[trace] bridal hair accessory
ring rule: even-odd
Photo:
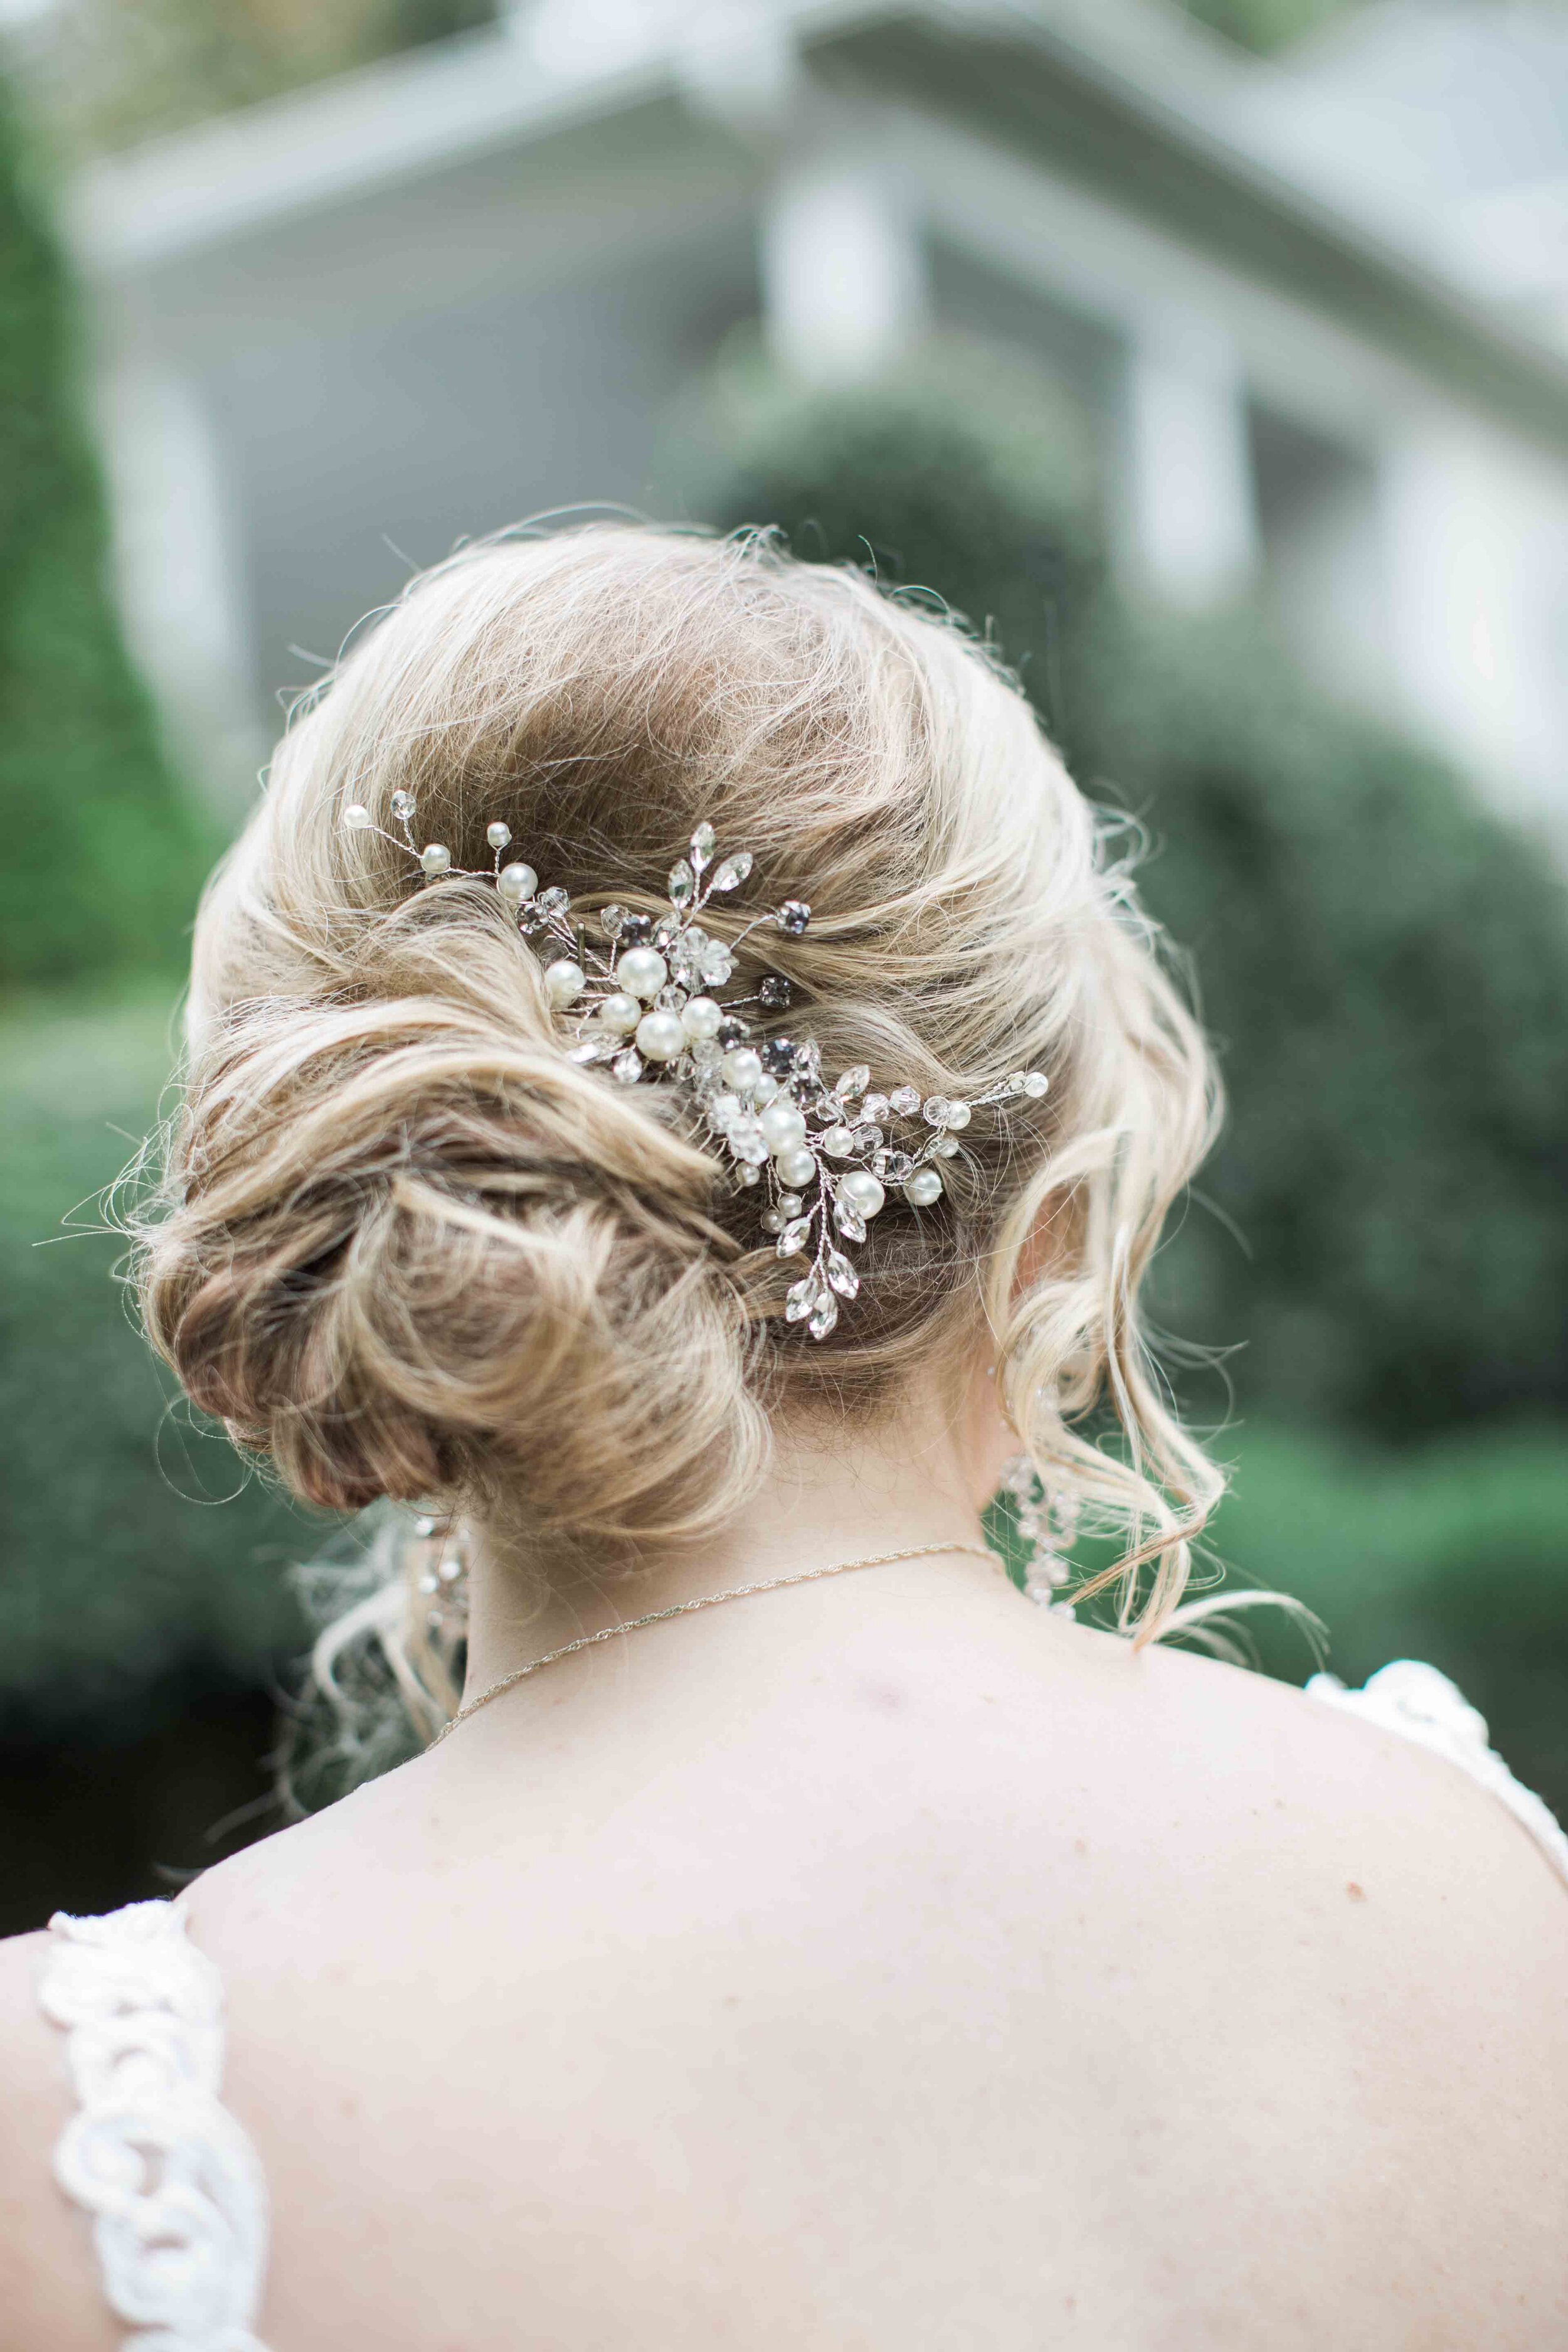
[[[653,1624],[696,1613],[726,1602],[818,1581],[855,1570],[935,1556],[960,1554],[984,1559],[995,1569],[1005,1573],[1003,1562],[989,1546],[959,1541],[933,1543],[832,1563],[690,1599],[631,1620],[616,1623],[559,1646],[502,1676],[460,1707],[427,1744],[432,1748],[489,1703],[543,1668],[569,1655],[606,1643]]]
[[[775,1035],[752,1040],[754,1022],[786,1011],[795,992],[787,977],[766,972],[747,995],[721,1000],[743,943],[763,930],[799,940],[812,918],[808,904],[790,898],[755,917],[731,938],[712,934],[699,919],[748,879],[754,859],[747,849],[719,856],[713,825],[701,822],[668,878],[668,912],[655,918],[611,904],[578,919],[563,887],[542,887],[531,864],[503,861],[513,839],[505,822],[487,827],[494,864],[489,871],[457,868],[446,845],[416,841],[416,796],[399,790],[390,803],[401,835],[386,832],[363,803],[346,804],[341,821],[349,832],[374,832],[410,856],[429,885],[451,878],[489,880],[542,961],[544,993],[568,1034],[567,1056],[629,1087],[647,1078],[679,1086],[705,1129],[727,1150],[737,1187],[768,1186],[761,1223],[781,1258],[810,1260],[786,1294],[784,1317],[821,1340],[836,1328],[841,1301],[857,1297],[860,1276],[839,1243],[859,1244],[893,1190],[913,1209],[931,1208],[944,1192],[941,1162],[956,1156],[973,1113],[1047,1094],[1047,1075],[1022,1068],[969,1100],[921,1095],[909,1083],[874,1091],[868,1065],[855,1065],[827,1083],[815,1042]]]

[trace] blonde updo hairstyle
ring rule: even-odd
[[[846,570],[796,562],[773,542],[600,525],[481,544],[425,575],[364,635],[286,731],[264,800],[207,890],[196,928],[188,1080],[160,1198],[142,1223],[141,1288],[148,1330],[194,1399],[310,1503],[353,1510],[384,1497],[468,1516],[542,1576],[627,1568],[731,1522],[765,1471],[774,1422],[802,1409],[874,1414],[921,1367],[967,1367],[984,1339],[1005,1410],[1045,1481],[1123,1529],[1124,1622],[1157,1631],[1177,1601],[1217,1475],[1168,1408],[1141,1339],[1138,1291],[1166,1214],[1211,1139],[1215,1093],[1205,1047],[1098,823],[1007,674],[958,625]],[[789,1268],[671,1088],[622,1085],[569,1060],[533,955],[491,886],[453,878],[423,888],[395,847],[340,820],[359,801],[390,831],[395,793],[415,794],[418,839],[447,843],[458,866],[489,866],[488,823],[582,912],[611,901],[659,913],[666,875],[701,818],[757,862],[741,907],[704,919],[721,934],[789,896],[814,908],[804,938],[764,933],[742,950],[737,984],[772,968],[795,984],[795,1007],[768,1025],[818,1040],[827,1072],[864,1061],[878,1084],[965,1097],[1019,1066],[1048,1072],[1049,1094],[973,1120],[936,1209],[886,1208],[858,1254],[863,1288],[826,1342],[782,1320]],[[415,1640],[401,1650],[398,1676],[430,1726],[452,1700]],[[386,1595],[366,1607],[396,1646]]]

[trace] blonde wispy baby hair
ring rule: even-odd
[[[388,1496],[491,1526],[541,1571],[642,1561],[732,1522],[765,1472],[773,1428],[795,1412],[876,1414],[913,1374],[994,1360],[1003,1407],[1047,1486],[1121,1529],[1123,1622],[1151,1634],[1170,1618],[1220,1479],[1173,1412],[1146,1350],[1138,1298],[1166,1215],[1212,1140],[1217,1093],[1208,1052],[1111,843],[999,662],[951,619],[754,533],[722,541],[649,527],[601,524],[483,542],[425,574],[358,641],[286,730],[263,802],[209,886],[196,927],[188,1079],[160,1192],[140,1226],[140,1286],[148,1329],[194,1399],[310,1502],[352,1510]],[[729,1166],[673,1090],[622,1085],[565,1055],[540,966],[492,886],[455,876],[411,891],[407,859],[388,838],[399,793],[460,867],[487,868],[494,822],[574,908],[660,908],[665,877],[700,823],[752,850],[773,898],[809,901],[809,930],[767,940],[766,966],[792,983],[795,1008],[755,1028],[809,1032],[825,1064],[962,1099],[1015,1067],[1047,1072],[1049,1091],[965,1132],[934,1208],[877,1217],[858,1255],[865,1281],[828,1339],[811,1344],[784,1318],[778,1254]],[[345,831],[349,803],[375,824]]]

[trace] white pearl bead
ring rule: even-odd
[[[616,992],[603,1001],[599,1008],[598,1019],[605,1027],[617,1034],[626,1034],[636,1029],[643,1016],[643,1009],[637,999],[623,992]]]
[[[827,1129],[821,1137],[822,1148],[828,1156],[838,1159],[847,1158],[855,1149],[852,1132],[845,1124],[835,1124]]]
[[[869,1171],[855,1170],[847,1172],[839,1180],[838,1192],[866,1218],[874,1217],[885,1203],[885,1191],[879,1181]]]
[[[759,1108],[771,1102],[778,1096],[780,1089],[778,1081],[765,1071],[754,1084],[751,1090],[753,1101]]]
[[[637,1046],[647,1060],[664,1063],[675,1060],[686,1047],[687,1037],[680,1017],[674,1013],[656,1010],[648,1013],[639,1021],[636,1034]]]
[[[616,973],[622,988],[634,996],[648,1002],[656,995],[668,979],[668,967],[664,958],[656,950],[646,947],[634,947],[624,951],[616,961]]]
[[[804,1142],[806,1132],[806,1123],[804,1116],[792,1102],[773,1102],[762,1111],[760,1121],[763,1132],[771,1152],[774,1154],[795,1150]]]
[[[351,803],[342,811],[342,823],[346,828],[355,830],[370,829],[374,824],[372,813],[368,807],[362,803]]]
[[[491,849],[502,849],[509,845],[511,840],[510,827],[503,822],[497,821],[490,824],[487,829],[487,840]]]
[[[571,959],[559,959],[550,964],[544,971],[544,985],[552,1003],[558,1007],[569,1005],[581,994],[585,984],[585,976],[582,967]]]
[[[812,1183],[816,1177],[816,1164],[814,1154],[808,1149],[799,1148],[779,1155],[775,1161],[776,1173],[782,1184],[791,1188],[799,1188]]]
[[[712,998],[703,995],[697,995],[690,998],[682,1009],[679,1017],[687,1035],[695,1040],[708,1040],[715,1036],[723,1018],[722,1009]]]
[[[750,1047],[737,1046],[725,1053],[721,1065],[722,1072],[729,1084],[742,1093],[749,1091],[763,1075],[763,1065],[757,1053]]]
[[[538,877],[534,869],[523,863],[512,863],[503,868],[498,878],[498,887],[502,898],[514,904],[531,898],[538,893]]]
[[[420,854],[420,863],[426,876],[432,877],[445,874],[450,869],[452,860],[451,852],[444,844],[433,843],[426,845]]]
[[[944,1125],[948,1129],[959,1130],[966,1128],[971,1122],[972,1113],[970,1104],[960,1099],[952,1099],[947,1105]]]
[[[914,1207],[931,1206],[941,1196],[944,1189],[940,1172],[932,1167],[924,1167],[916,1170],[902,1186],[906,1200]]]

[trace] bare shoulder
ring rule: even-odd
[[[55,2145],[72,2111],[62,2037],[39,2008],[38,1985],[50,1938],[39,1932],[0,1942],[0,2352],[104,2352],[120,2340],[98,2294],[92,2251],[85,2218],[72,2210],[55,2184],[50,2165]]]
[[[1511,1921],[1530,1920],[1535,1947],[1568,1962],[1568,1882],[1541,1843],[1474,1772],[1376,1717],[1331,1705],[1292,1685],[1189,1652],[1158,1648],[1136,1654],[1122,1642],[1089,1633],[1080,1657],[1082,1684],[1131,1738],[1139,1770],[1159,1768],[1168,1793],[1155,1801],[1178,1810],[1201,1794],[1209,1835],[1236,1841],[1250,1869],[1269,1851],[1284,1874],[1309,1875],[1357,1853],[1376,1864],[1388,1889],[1422,1906],[1433,1900],[1496,1918],[1499,1902]],[[1350,1902],[1372,1901],[1373,1888],[1352,1876],[1341,1890]]]
[[[1268,1678],[1178,1650],[1131,1654],[1124,1644],[1089,1637],[1079,1682],[1090,1712],[1083,1746],[1103,1756],[1114,1738],[1118,1762],[1089,1801],[1111,1885],[1125,1889],[1100,1912],[1125,1927],[1155,1889],[1166,1908],[1162,1968],[1184,1946],[1193,1971],[1192,1998],[1215,2012],[1288,2011],[1331,2042],[1373,2053],[1386,2091],[1426,2104],[1436,2062],[1447,2107],[1482,2140],[1522,2135],[1542,2159],[1568,2166],[1568,1883],[1545,1848],[1494,1792],[1457,1762],[1394,1729]]]

